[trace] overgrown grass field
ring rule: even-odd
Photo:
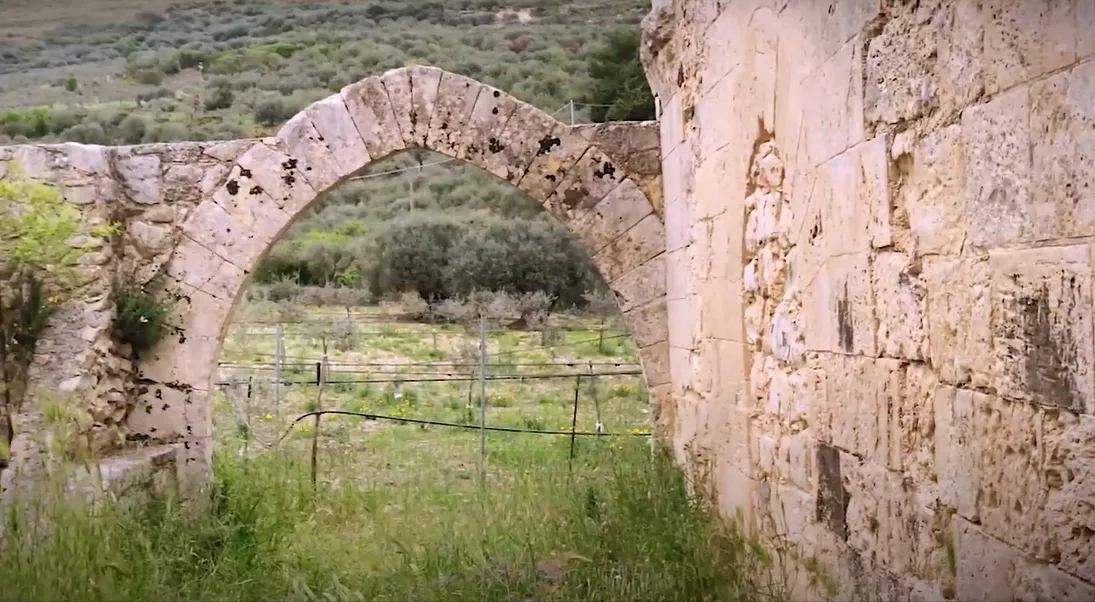
[[[689,499],[685,476],[643,436],[579,437],[572,460],[569,436],[488,432],[485,481],[478,476],[479,430],[323,416],[317,441],[318,483],[311,485],[310,453],[316,423],[311,416],[289,429],[291,419],[317,407],[477,425],[479,384],[472,380],[472,408],[467,406],[469,382],[409,382],[415,373],[440,378],[470,378],[463,364],[474,364],[478,337],[470,327],[392,322],[385,307],[356,309],[337,318],[327,309],[281,308],[286,359],[308,365],[327,349],[330,381],[319,401],[314,369],[286,370],[281,400],[280,415],[289,435],[280,443],[272,385],[273,309],[261,302],[242,308],[223,349],[216,410],[216,485],[210,515],[187,520],[172,503],[159,503],[139,513],[61,505],[53,508],[57,529],[34,539],[11,537],[0,564],[0,598],[13,599],[576,600],[747,600],[773,597],[779,590],[762,582],[765,552]],[[638,357],[627,336],[611,328],[600,345],[599,322],[572,315],[556,322],[557,335],[490,327],[488,376],[590,372],[635,369]],[[570,430],[577,378],[487,381],[487,425],[532,430]],[[578,388],[578,431],[594,430],[597,398],[607,433],[624,435],[649,431],[648,403],[640,375],[585,378]],[[383,383],[348,383],[344,380],[387,380]],[[406,379],[394,393],[395,374]]]

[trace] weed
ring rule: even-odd
[[[130,345],[135,353],[139,354],[152,348],[161,338],[164,330],[163,326],[167,315],[167,308],[154,296],[142,288],[118,282],[115,292],[116,317],[113,333],[116,340],[121,343]]]

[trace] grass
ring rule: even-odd
[[[13,536],[0,564],[0,593],[6,599],[44,600],[333,599],[386,600],[617,600],[746,600],[766,597],[752,573],[767,562],[764,553],[691,502],[682,475],[664,455],[652,460],[646,441],[636,439],[614,449],[603,440],[586,449],[568,475],[565,441],[557,440],[528,450],[499,444],[489,460],[505,468],[505,478],[495,474],[484,494],[474,487],[452,489],[444,475],[422,464],[402,466],[405,481],[365,488],[323,484],[313,493],[308,480],[307,460],[299,454],[269,454],[247,460],[230,453],[218,453],[213,509],[208,517],[190,522],[170,503],[157,503],[140,512],[120,513],[107,507],[92,514],[79,505],[54,507],[54,529],[31,545]]]
[[[479,435],[478,431],[325,416],[320,425],[318,485],[312,490],[309,455],[315,422],[310,418],[297,422],[279,448],[272,444],[282,431],[276,423],[267,372],[234,370],[237,381],[251,376],[252,396],[245,408],[222,395],[215,408],[217,448],[212,512],[189,521],[171,501],[158,502],[137,513],[50,502],[53,530],[37,537],[10,536],[0,556],[0,599],[163,600],[206,599],[501,600],[752,600],[778,595],[757,579],[769,561],[764,551],[690,499],[685,478],[665,454],[651,454],[648,437],[580,437],[571,461],[569,437],[490,432],[487,439],[486,482],[478,477]],[[323,407],[462,422],[479,419],[476,397],[468,408],[468,383],[404,383],[398,396],[390,385],[332,382],[324,393]],[[570,428],[575,379],[488,382],[488,424],[540,430]],[[387,332],[383,340],[404,340],[401,351],[370,343],[341,351],[329,349],[331,362],[387,361],[394,369],[419,372],[423,348],[433,349],[433,328],[445,361],[455,362],[467,335],[463,330],[415,323],[384,327],[371,323],[360,330]],[[578,430],[592,430],[596,417],[592,396],[600,400],[602,418],[611,433],[634,433],[649,430],[645,390],[640,379],[628,375],[581,385]],[[267,357],[274,340],[251,327],[236,325],[226,342],[222,360],[242,362]],[[507,349],[515,363],[541,344],[535,332],[494,333],[490,350]],[[290,387],[281,408],[286,421],[317,406],[315,385]],[[556,348],[556,361],[579,363],[605,358],[583,344]],[[285,340],[288,355],[323,353],[304,328]],[[596,337],[580,331],[585,321],[573,317],[567,343]],[[358,309],[359,321],[378,320],[389,307]],[[8,534],[27,534],[27,526],[9,518]],[[636,361],[626,342],[618,362]],[[249,435],[237,428],[242,415],[253,427]],[[322,313],[306,309],[304,319],[318,320]],[[511,367],[524,373],[556,367]]]

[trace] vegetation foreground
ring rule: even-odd
[[[7,548],[0,551],[0,599],[47,600],[743,600],[775,597],[772,588],[757,581],[769,559],[761,549],[691,500],[685,477],[666,454],[651,454],[646,392],[640,376],[613,367],[636,365],[635,346],[613,326],[601,341],[601,319],[578,315],[554,317],[555,332],[492,327],[487,335],[490,375],[528,377],[487,382],[488,425],[528,430],[567,431],[571,425],[575,392],[579,392],[578,431],[590,431],[598,418],[592,399],[597,399],[607,431],[622,437],[578,437],[573,460],[569,436],[488,432],[485,483],[478,474],[480,435],[478,430],[375,421],[353,416],[324,416],[319,430],[317,485],[313,490],[310,466],[314,418],[290,422],[319,405],[310,362],[326,354],[332,366],[321,407],[473,425],[478,421],[478,383],[463,371],[478,333],[469,325],[393,322],[386,307],[356,308],[334,318],[329,310],[260,300],[245,302],[225,343],[214,420],[218,445],[212,512],[190,520],[169,500],[135,512],[52,502],[47,510],[55,529],[31,535],[28,525],[9,515]],[[271,317],[283,325],[287,383],[275,408],[269,361],[274,347]],[[598,372],[626,373],[577,381],[574,377],[540,378],[583,366]]]
[[[504,481],[496,478],[483,493],[455,494],[429,483],[367,489],[321,486],[313,493],[305,456],[267,454],[247,461],[223,452],[216,457],[217,478],[212,514],[189,523],[170,502],[156,505],[139,514],[102,509],[92,515],[82,506],[55,506],[52,511],[56,527],[29,546],[12,536],[0,562],[0,585],[4,599],[51,600],[343,599],[348,600],[535,600],[618,599],[729,600],[767,597],[750,576],[764,560],[764,554],[689,502],[684,478],[665,456],[652,460],[646,440],[636,439],[612,450],[607,442],[579,458],[568,475],[565,439],[554,438],[534,462],[513,462]]]

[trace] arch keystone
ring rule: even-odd
[[[443,71],[439,86],[436,104],[430,122],[429,132],[426,139],[426,146],[438,152],[454,157],[459,157],[464,147],[462,133],[470,118],[480,94],[485,88],[482,84],[464,76]]]

